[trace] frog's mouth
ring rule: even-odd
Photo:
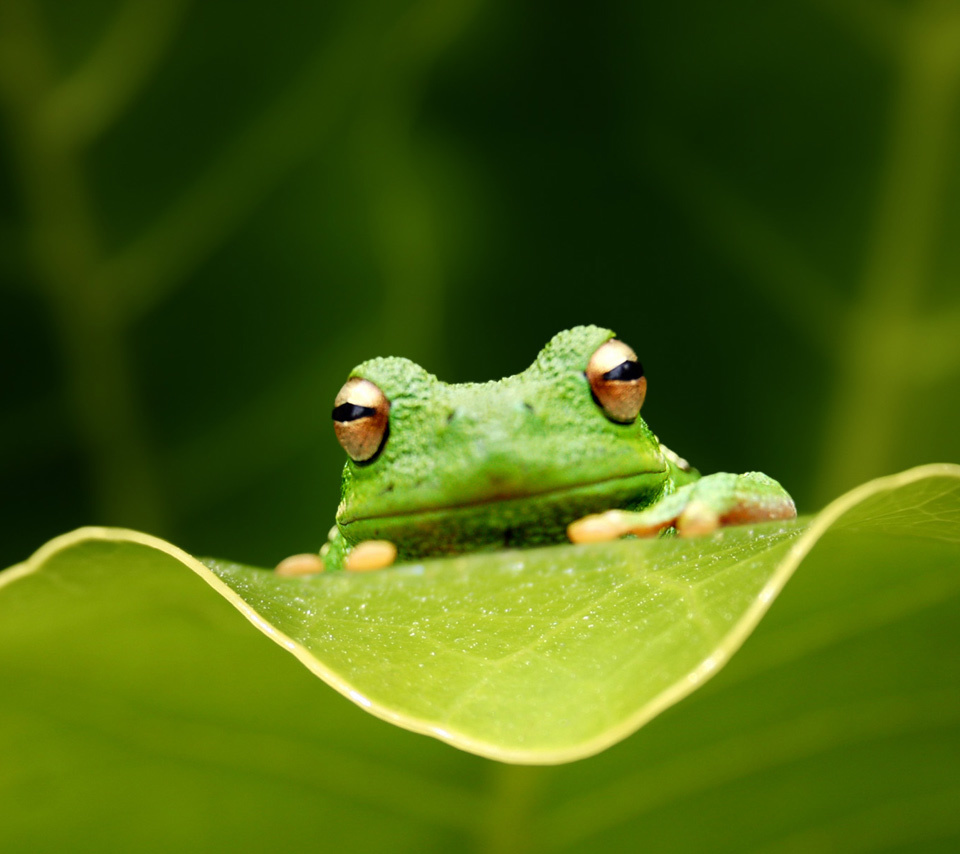
[[[493,493],[455,504],[419,507],[390,513],[348,516],[339,520],[341,530],[348,541],[354,543],[369,539],[388,539],[397,546],[401,556],[409,558],[435,554],[452,554],[475,549],[538,545],[567,541],[566,528],[572,522],[586,515],[613,508],[649,502],[660,490],[665,469],[618,476],[538,491]]]

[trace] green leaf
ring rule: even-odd
[[[285,582],[270,616],[284,632],[254,619],[280,645],[269,643],[236,613],[255,611],[216,575],[178,550],[139,533],[89,529],[52,541],[27,563],[0,575],[0,850],[188,851],[315,848],[319,837],[333,851],[424,851],[476,845],[485,850],[613,850],[627,842],[654,850],[862,850],[896,842],[910,849],[958,838],[956,761],[960,751],[960,572],[960,467],[934,465],[865,485],[793,530],[727,531],[710,540],[559,549],[553,598],[540,604],[569,634],[547,632],[554,654],[529,657],[545,673],[560,673],[557,687],[536,680],[517,655],[499,696],[484,682],[491,716],[543,712],[543,730],[555,744],[560,727],[551,727],[558,697],[571,718],[578,707],[562,697],[590,698],[605,674],[611,700],[607,719],[598,723],[598,707],[584,702],[584,717],[615,738],[694,686],[687,674],[715,674],[702,663],[741,642],[767,605],[757,593],[777,591],[802,559],[802,569],[744,647],[710,683],[621,745],[585,761],[549,768],[496,765],[382,723],[345,702],[281,648],[305,625],[329,648],[341,646],[339,689],[364,691],[409,727],[429,728],[442,717],[412,717],[446,681],[465,682],[452,664],[415,667],[398,677],[407,643],[395,632],[381,643],[363,617],[396,577],[398,592],[422,611],[409,648],[428,652],[423,634],[459,626],[493,662],[531,645],[528,619],[518,599],[535,595],[523,583],[552,577],[536,552],[453,561],[368,575]],[[647,615],[652,646],[635,709],[624,711],[639,672],[638,618],[620,626],[619,646],[608,645],[616,615],[633,606]],[[264,571],[221,566],[218,572],[251,597],[280,581]],[[439,601],[417,578],[449,589],[472,615],[450,611],[423,627],[424,608]],[[491,591],[481,565],[514,592],[514,600],[469,598],[467,587]],[[555,613],[574,614],[580,596],[590,600],[594,621],[575,631]],[[692,582],[698,596],[692,622],[675,607]],[[678,683],[651,698],[670,666],[686,667]],[[485,732],[516,738],[517,723],[491,719]],[[678,624],[697,653],[683,653],[673,635]],[[724,638],[703,644],[713,625],[733,626]],[[559,759],[542,750],[524,759]],[[581,719],[572,744],[588,730]]]
[[[290,580],[268,571],[216,561],[202,563],[163,541],[131,531],[87,528],[55,539],[26,563],[5,573],[0,605],[2,652],[12,669],[27,672],[38,651],[46,658],[68,646],[97,658],[106,627],[114,644],[137,652],[125,666],[137,670],[143,691],[163,697],[173,690],[161,670],[165,652],[143,626],[143,610],[163,606],[166,618],[177,623],[187,614],[210,612],[214,598],[182,570],[188,567],[261,630],[338,691],[377,716],[489,758],[520,763],[559,763],[591,755],[622,739],[712,676],[743,643],[805,556],[826,535],[825,549],[855,563],[892,537],[960,543],[960,468],[934,465],[871,483],[841,498],[816,517],[792,523],[726,529],[704,539],[642,540],[464,556],[360,574],[340,573]],[[847,627],[863,617],[857,609],[836,618]],[[861,573],[851,584],[869,588],[871,579]],[[244,661],[235,661],[231,669],[243,674]],[[89,667],[74,661],[70,671]]]

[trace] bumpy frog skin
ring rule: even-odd
[[[344,469],[336,525],[320,554],[326,570],[376,568],[389,563],[472,551],[608,539],[628,534],[644,536],[674,530],[683,535],[706,533],[723,524],[795,517],[796,511],[788,494],[773,480],[759,473],[700,475],[661,444],[638,413],[646,385],[637,358],[606,329],[586,325],[557,334],[523,373],[488,383],[446,384],[405,358],[376,358],[354,368],[333,412],[338,437],[351,456]],[[351,567],[351,553],[374,555]],[[607,371],[609,361],[623,361],[622,351],[630,354],[624,363]]]

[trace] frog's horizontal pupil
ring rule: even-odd
[[[611,421],[622,424],[632,424],[637,418],[644,400],[647,383],[642,366],[632,348],[617,339],[609,339],[596,349],[588,362],[585,374],[595,401]]]
[[[627,360],[603,374],[603,379],[609,381],[627,381],[638,380],[644,376],[643,368],[639,361]]]
[[[387,440],[390,404],[380,388],[368,380],[358,377],[350,377],[335,397],[332,413],[334,431],[339,442],[355,464],[365,464],[373,461]]]
[[[350,422],[362,418],[375,416],[376,412],[374,408],[362,406],[350,403],[344,403],[334,408],[332,412],[332,417],[334,421],[341,422]]]

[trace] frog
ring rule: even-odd
[[[335,435],[347,454],[335,524],[319,554],[290,559],[288,574],[310,574],[320,571],[382,569],[392,564],[467,553],[574,543],[578,546],[625,537],[703,536],[724,526],[796,518],[796,508],[789,494],[776,480],[760,472],[702,474],[661,442],[641,416],[648,380],[635,351],[610,329],[586,324],[555,334],[525,371],[494,382],[447,384],[406,358],[376,357],[355,367],[336,396],[332,412]]]

